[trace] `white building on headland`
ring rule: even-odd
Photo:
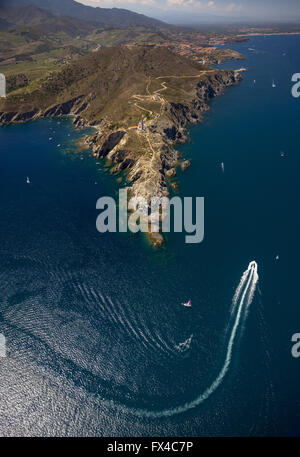
[[[0,97],[6,97],[6,80],[5,75],[0,73]]]
[[[145,126],[144,121],[143,119],[139,121],[138,126],[138,131],[143,131],[145,130]]]

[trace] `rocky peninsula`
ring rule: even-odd
[[[180,158],[175,146],[177,142],[187,141],[186,130],[188,125],[200,122],[204,111],[209,109],[208,102],[214,97],[223,93],[226,88],[238,83],[242,78],[241,71],[217,70],[175,54],[163,47],[155,45],[130,45],[120,47],[108,48],[84,56],[50,77],[31,93],[13,93],[6,98],[0,101],[0,125],[23,122],[42,118],[72,115],[74,124],[78,128],[92,126],[96,129],[94,134],[87,136],[85,140],[86,144],[91,147],[95,157],[105,159],[111,166],[112,173],[125,172],[127,184],[131,189],[132,196],[142,196],[149,202],[153,196],[159,197],[168,196],[172,185],[172,179],[176,174],[176,168],[180,163]],[[184,162],[181,169],[186,169],[191,164]]]

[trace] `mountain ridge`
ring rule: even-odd
[[[125,28],[133,26],[140,26],[154,28],[161,28],[168,27],[168,24],[141,14],[133,12],[129,10],[116,8],[107,8],[93,7],[81,4],[73,0],[2,0],[2,6],[15,6],[20,7],[25,6],[34,5],[41,9],[48,11],[55,15],[76,18],[98,26],[109,27],[118,27]]]
[[[0,8],[0,21],[4,23],[4,29],[21,28],[28,30],[38,30],[40,27],[41,33],[56,33],[59,31],[64,31],[69,34],[74,36],[83,33],[89,34],[95,26],[84,21],[71,17],[57,16],[49,11],[40,8],[35,5],[30,5],[26,6],[5,6]]]

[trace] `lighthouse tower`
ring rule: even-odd
[[[144,131],[145,129],[144,122],[143,118],[138,124],[138,130],[140,131]]]

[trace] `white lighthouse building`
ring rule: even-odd
[[[139,121],[138,126],[138,130],[140,131],[144,131],[145,129],[144,121],[143,119]]]

